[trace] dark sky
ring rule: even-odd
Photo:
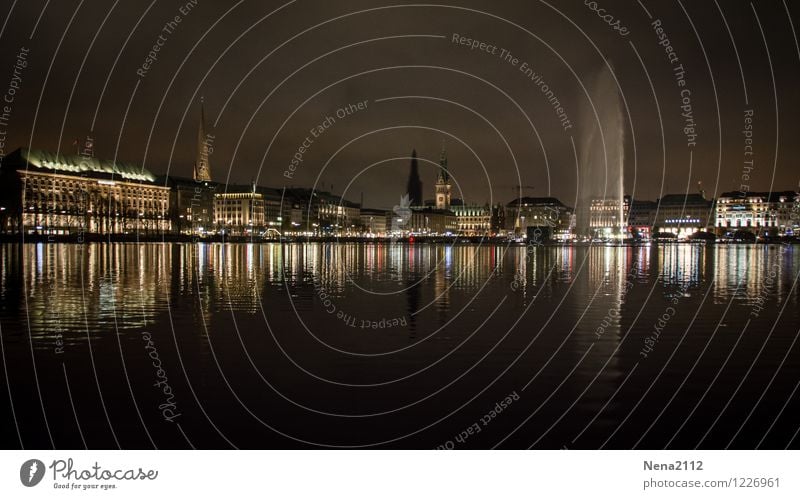
[[[558,2],[465,0],[425,6],[401,1],[314,1],[278,2],[188,1],[50,1],[4,2],[0,15],[5,23],[0,39],[0,93],[11,84],[19,50],[31,50],[11,107],[4,154],[22,145],[73,153],[75,137],[94,136],[96,155],[142,163],[153,172],[190,176],[194,158],[200,95],[204,96],[209,130],[214,135],[213,176],[217,181],[250,182],[277,187],[314,185],[358,201],[362,192],[369,207],[392,207],[404,191],[411,148],[418,150],[426,198],[431,197],[441,143],[445,138],[457,196],[472,202],[509,201],[521,184],[526,195],[554,195],[574,205],[580,174],[575,160],[591,150],[586,139],[597,125],[590,102],[604,99],[593,89],[599,73],[610,64],[621,89],[625,143],[625,191],[643,199],[656,199],[661,193],[695,191],[700,180],[709,195],[739,189],[743,176],[745,111],[753,110],[754,165],[747,182],[753,190],[793,190],[798,184],[798,73],[800,57],[792,26],[800,22],[800,5],[782,1],[571,1]],[[545,93],[519,69],[523,62],[532,67],[558,98],[573,127],[565,131]],[[686,87],[679,87],[674,69],[651,23],[658,19],[685,72]],[[681,109],[681,88],[689,89],[697,144],[688,146]],[[495,55],[451,42],[454,32],[499,47]],[[283,174],[307,135],[313,140],[291,180]],[[161,34],[163,46],[144,79],[136,73]],[[335,111],[366,100],[366,109],[338,119]],[[598,8],[628,30],[624,37],[591,9]],[[331,115],[332,125],[315,139],[308,132]],[[517,67],[499,58],[502,47],[519,59]],[[162,27],[178,14],[183,19],[170,34]],[[621,130],[606,130],[603,135],[610,144]],[[186,16],[179,12],[182,6],[192,7]],[[600,113],[610,106],[598,102]]]

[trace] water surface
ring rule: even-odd
[[[0,321],[4,365],[2,435],[4,447],[47,448],[278,448],[316,446],[424,448],[633,448],[772,448],[797,447],[800,368],[796,340],[800,326],[796,283],[800,267],[799,247],[751,245],[676,245],[632,247],[547,247],[410,244],[12,244],[0,246]]]

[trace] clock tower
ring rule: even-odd
[[[440,167],[435,186],[435,190],[436,196],[435,200],[437,209],[446,210],[450,208],[451,198],[451,185],[446,152],[445,147],[443,143],[440,159]]]

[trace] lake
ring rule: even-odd
[[[0,327],[3,363],[1,434],[4,448],[234,448],[361,447],[418,448],[797,448],[800,373],[798,291],[800,246],[769,245],[531,246],[362,243],[223,244],[100,243],[94,244],[0,244]]]

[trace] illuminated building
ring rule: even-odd
[[[738,191],[723,193],[716,201],[716,218],[715,227],[719,235],[740,230],[748,231],[757,235],[772,236],[791,234],[795,234],[800,220],[800,194],[793,191],[769,192],[743,192]]]
[[[713,215],[713,201],[705,199],[702,194],[668,194],[660,198],[657,202],[658,208],[653,224],[653,233],[670,233],[676,235],[680,240],[698,232],[704,232],[712,224],[710,220]]]
[[[432,207],[427,207],[423,208],[412,208],[410,221],[403,229],[403,235],[429,235],[433,236],[454,235],[458,232],[459,227],[458,223],[458,219],[455,213],[449,210],[443,210]]]
[[[191,234],[202,235],[213,231],[215,222],[214,211],[214,193],[219,186],[215,182],[207,181],[199,181],[183,177],[165,176],[157,177],[157,184],[170,187],[170,202],[169,217],[171,221],[173,231],[180,234]]]
[[[537,229],[541,232],[547,232],[553,239],[562,240],[572,239],[574,228],[574,216],[572,208],[566,206],[557,199],[552,197],[524,197],[513,200],[506,205],[506,219],[507,229],[518,234],[526,234]]]
[[[354,235],[358,233],[361,223],[360,204],[356,204],[329,192],[302,188],[292,188],[286,190],[283,206],[284,213],[290,213],[290,226],[284,225],[284,229],[287,234],[325,236],[335,236]]]
[[[628,218],[630,203],[630,196],[624,196],[622,200],[611,198],[604,198],[592,199],[590,205],[589,227],[592,234],[596,237],[604,239],[619,237],[623,230],[623,225]]]
[[[364,233],[378,237],[383,237],[388,234],[390,213],[384,210],[370,209],[361,209],[360,214],[360,222]]]
[[[458,230],[459,235],[472,236],[490,235],[492,227],[492,209],[487,205],[471,205],[463,204],[458,200],[453,200],[451,211],[457,216]]]
[[[264,218],[266,226],[266,235],[270,237],[276,237],[281,235],[284,217],[282,201],[284,197],[282,190],[265,187],[256,187],[256,190],[262,195],[264,204]]]
[[[263,194],[257,191],[255,184],[247,185],[232,185],[221,186],[215,194],[214,211],[215,226],[218,233],[233,236],[243,236],[260,235],[266,232],[265,207],[265,202]]]
[[[144,168],[134,164],[108,160],[100,160],[88,155],[63,155],[37,150],[18,149],[4,159],[0,173],[0,204],[3,214],[3,231],[14,233],[57,235],[70,235],[87,233],[106,234],[159,234],[172,230],[169,216],[170,188],[157,183],[154,175]]]

